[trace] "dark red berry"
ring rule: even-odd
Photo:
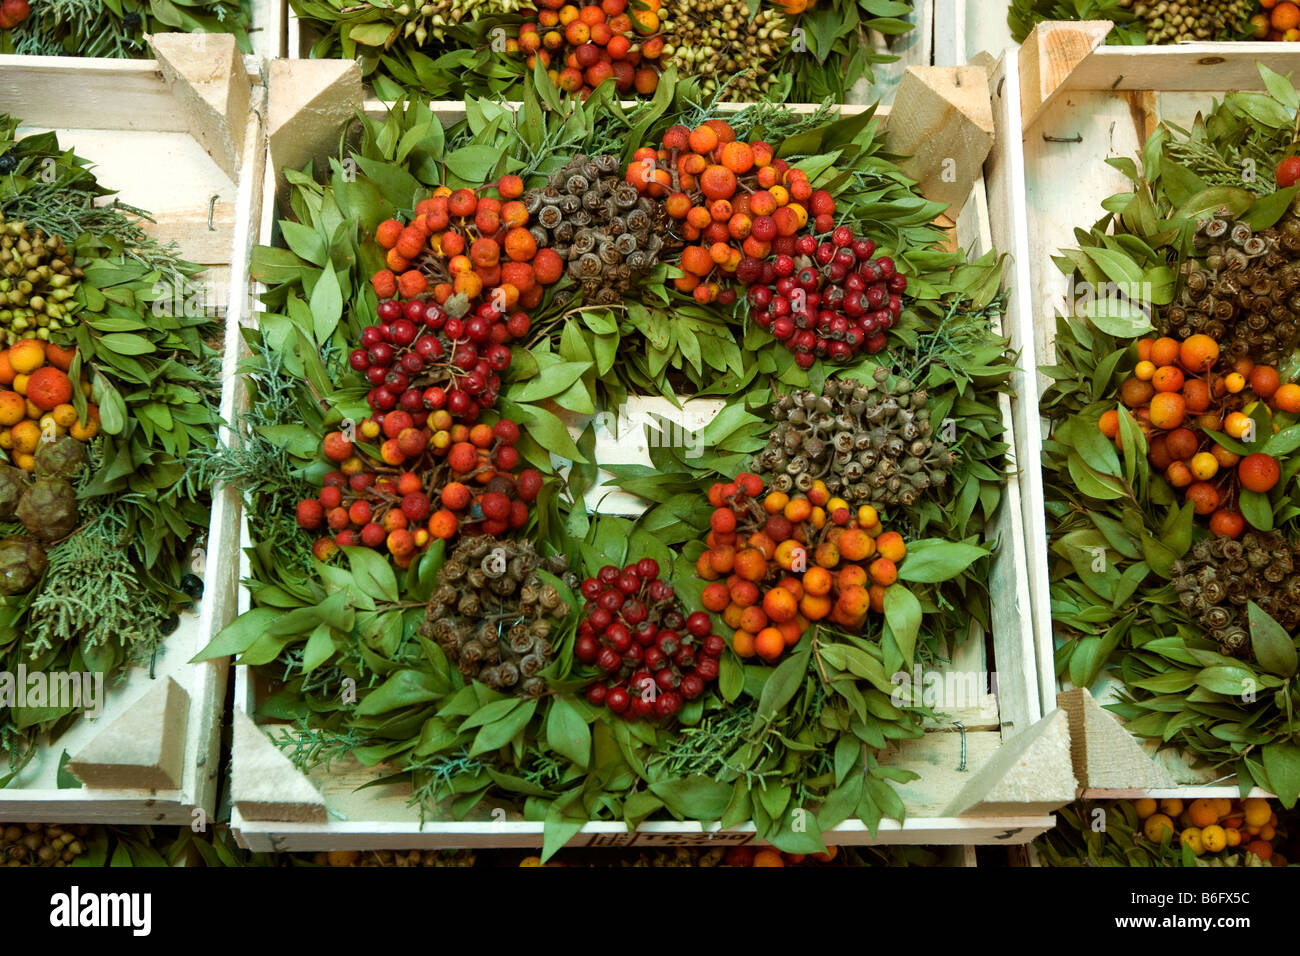
[[[699,637],[703,637],[709,633],[711,629],[711,624],[709,616],[706,612],[701,611],[697,611],[688,616],[685,623],[686,629],[694,636]]]

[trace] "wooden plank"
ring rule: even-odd
[[[907,69],[914,66],[928,66],[935,62],[933,55],[935,27],[935,0],[915,0],[913,12],[905,18],[915,25],[908,33],[888,37],[876,31],[869,31],[866,42],[874,51],[897,57],[894,62],[873,65],[874,82],[859,81],[846,95],[847,103],[866,104],[875,102],[892,103]]]
[[[1039,23],[1031,32],[1018,52],[1022,120],[1026,130],[1037,115],[1062,92],[1064,83],[1078,64],[1103,43],[1112,26],[1111,21],[1047,21]]]
[[[982,67],[960,66],[956,67],[912,67],[907,70],[899,87],[885,139],[886,148],[892,153],[905,157],[899,164],[904,174],[917,181],[920,190],[927,198],[948,204],[952,210],[961,210],[974,182],[982,177],[982,165],[992,145],[994,125],[989,100],[988,77]]]
[[[1032,627],[1024,629],[1021,644],[998,649],[998,672],[1035,672],[1040,714],[1054,707],[1053,645],[1046,554],[1047,536],[1041,468],[1041,421],[1039,416],[1035,340],[1035,310],[1030,273],[1025,264],[1030,262],[1024,181],[1024,158],[1017,134],[998,135],[985,166],[991,232],[997,249],[1011,258],[1013,266],[1006,278],[1008,300],[1002,328],[1018,358],[1011,385],[1012,432],[1016,462],[1023,463],[1019,473],[1021,531],[1025,545],[1030,602],[1021,607],[1032,619]],[[999,132],[1020,130],[1020,90],[1016,50],[1006,53],[992,81],[994,110]]]
[[[288,13],[288,3],[284,0],[252,0],[253,24],[250,34],[254,57],[263,64],[273,59],[286,56],[286,37]]]
[[[239,817],[232,813],[231,827],[240,846],[258,852],[307,852],[341,850],[538,847],[542,845],[542,823],[508,821],[488,824],[440,822],[420,826],[417,820],[402,824],[375,825],[369,832],[359,832],[342,824],[276,824],[272,827]],[[903,823],[883,819],[874,838],[862,823],[852,820],[835,829],[830,841],[839,846],[904,845],[966,846],[991,843],[1009,846],[1028,843],[1055,824],[1052,816],[1025,815],[994,820],[910,819]],[[575,847],[742,845],[756,842],[752,824],[725,831],[688,822],[646,823],[630,834],[622,823],[589,823],[566,845]]]
[[[233,34],[167,33],[148,37],[165,82],[186,122],[186,129],[224,171],[233,177],[237,176],[243,152],[242,145],[251,94],[251,86]]]
[[[1135,47],[1103,45],[1077,63],[1064,80],[1063,88],[1068,91],[1099,90],[1158,90],[1166,92],[1221,92],[1233,90],[1261,90],[1263,85],[1256,65],[1261,62],[1283,74],[1300,68],[1300,52],[1294,45],[1269,42],[1227,42]]]

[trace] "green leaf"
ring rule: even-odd
[[[988,552],[979,546],[937,539],[923,539],[909,544],[904,558],[898,569],[899,580],[929,583],[945,581],[955,577]]]
[[[1300,95],[1290,80],[1274,71],[1262,63],[1256,63],[1257,68],[1268,92],[1286,108],[1294,112],[1300,108]]]
[[[1216,693],[1237,697],[1257,690],[1260,683],[1255,673],[1246,666],[1230,665],[1214,665],[1203,669],[1196,675],[1196,682],[1199,686]]]
[[[1153,326],[1148,312],[1129,301],[1112,296],[1093,298],[1084,304],[1082,311],[1099,330],[1117,338],[1132,338],[1140,336],[1152,330]]]
[[[125,333],[113,333],[99,337],[99,347],[120,355],[133,356],[151,353],[156,351],[156,346],[146,338],[140,335]]]
[[[348,559],[355,583],[360,590],[374,598],[395,603],[399,601],[399,595],[396,576],[389,562],[376,551],[363,547],[347,547],[342,550]]]
[[[1259,199],[1240,219],[1257,231],[1269,228],[1278,222],[1291,206],[1300,188],[1295,185],[1274,192]]]
[[[279,616],[282,612],[269,608],[255,608],[237,617],[217,634],[207,646],[191,659],[191,663],[222,658],[243,653],[256,641]]]
[[[385,21],[362,23],[353,24],[347,27],[347,38],[353,42],[362,45],[377,47],[385,45],[390,37],[398,35],[399,27]]]
[[[811,641],[805,639],[790,657],[781,663],[766,679],[760,696],[756,719],[761,721],[777,714],[785,707],[798,691],[806,677],[811,647]]]
[[[1297,672],[1297,652],[1294,642],[1281,625],[1252,601],[1248,601],[1248,614],[1251,642],[1257,662],[1264,670],[1281,677],[1289,677]]]
[[[1267,495],[1260,492],[1242,490],[1238,497],[1239,507],[1243,516],[1249,524],[1258,529],[1264,531],[1273,530],[1273,507]]]
[[[61,789],[78,789],[83,788],[83,782],[66,768],[72,756],[64,749],[59,761],[56,772],[56,788]]]
[[[564,695],[557,695],[550,709],[546,724],[546,736],[548,747],[571,760],[583,771],[588,767],[591,753],[592,739],[589,726],[570,701]]]
[[[1287,809],[1293,809],[1300,794],[1300,747],[1288,741],[1278,741],[1265,745],[1262,749],[1262,761],[1269,785],[1273,792]]]
[[[357,716],[370,716],[384,714],[400,708],[434,700],[438,696],[432,685],[432,674],[407,668],[395,672],[380,686],[366,695],[356,708]]]
[[[744,673],[743,668],[738,659],[731,652],[725,652],[720,660],[718,682],[720,694],[726,702],[731,703],[738,698],[744,686]]]
[[[509,389],[507,396],[510,400],[523,403],[530,403],[562,393],[577,381],[593,364],[588,361],[558,362],[541,370],[538,376],[516,389]]]
[[[884,600],[884,610],[887,633],[891,634],[909,667],[912,662],[915,645],[920,630],[922,611],[920,603],[909,589],[896,584],[886,588]]]
[[[537,708],[537,700],[529,700],[513,710],[506,717],[481,727],[470,749],[469,756],[474,757],[501,748],[507,743],[528,724]]]
[[[313,331],[317,344],[325,344],[337,328],[342,315],[342,294],[337,275],[332,267],[323,270],[312,292],[310,299],[310,309],[313,319]]]
[[[1192,196],[1173,213],[1173,219],[1189,219],[1195,221],[1211,217],[1222,207],[1227,207],[1232,215],[1239,216],[1253,205],[1256,197],[1248,191],[1240,188],[1219,186],[1206,189]]]
[[[840,671],[845,671],[869,682],[883,693],[892,694],[894,688],[886,676],[884,666],[873,656],[861,648],[838,644],[829,644],[818,648],[818,654],[826,664]]]
[[[734,785],[695,775],[650,784],[649,790],[664,801],[665,806],[676,815],[684,819],[708,823],[720,820],[731,800]]]
[[[471,183],[483,183],[492,177],[497,165],[502,158],[502,151],[496,147],[487,145],[467,145],[446,155],[444,160],[448,170],[461,179]]]

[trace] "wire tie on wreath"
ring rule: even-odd
[[[960,763],[957,769],[958,773],[966,771],[967,753],[967,745],[966,730],[964,726],[960,721],[955,721],[954,725],[960,731]]]
[[[216,231],[215,227],[213,223],[213,218],[215,206],[219,198],[219,194],[215,194],[211,197],[210,202],[207,223],[208,231]]]
[[[1083,138],[1081,134],[1077,134],[1073,137],[1056,137],[1043,134],[1043,140],[1047,142],[1060,143],[1083,143]]]

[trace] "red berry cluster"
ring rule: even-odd
[[[378,304],[378,324],[364,328],[359,347],[349,354],[350,367],[364,374],[372,387],[366,400],[379,413],[399,407],[413,414],[447,408],[454,416],[467,422],[475,422],[482,407],[493,407],[500,390],[500,374],[509,367],[512,356],[507,344],[527,334],[531,323],[525,312],[501,313],[489,302],[482,303],[474,313],[458,317],[439,304],[419,299],[402,302],[393,298]]]
[[[698,697],[719,674],[719,659],[726,646],[724,639],[712,633],[709,615],[699,611],[686,616],[671,584],[658,578],[658,562],[647,557],[622,569],[609,564],[580,586],[586,601],[584,616],[578,628],[574,656],[582,663],[593,664],[606,675],[587,689],[587,700],[595,706],[604,706],[628,719],[669,718],[677,713],[685,701]]]
[[[767,261],[744,259],[736,271],[739,280],[750,287],[747,295],[751,319],[795,352],[797,365],[806,369],[818,358],[844,363],[860,352],[876,353],[886,348],[886,331],[898,322],[902,309],[902,293],[907,289],[907,278],[896,270],[894,261],[888,256],[874,257],[876,246],[872,239],[856,236],[849,226],[835,227],[829,241],[820,242],[810,233],[798,238],[794,255],[780,254]]]

